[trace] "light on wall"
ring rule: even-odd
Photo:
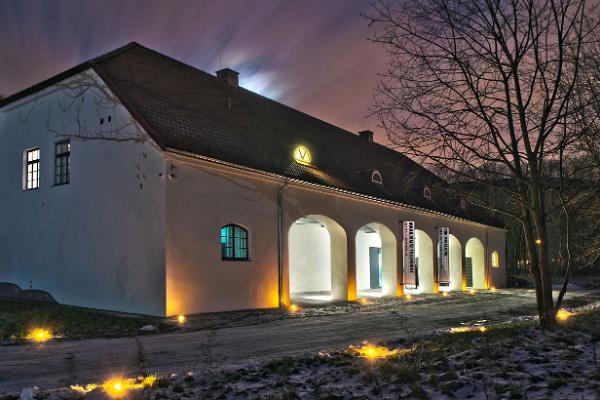
[[[311,155],[308,149],[304,146],[299,146],[295,148],[293,155],[294,160],[299,163],[302,164],[306,165],[310,165],[312,161]]]

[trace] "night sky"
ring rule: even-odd
[[[211,73],[223,66],[239,71],[242,86],[354,132],[364,129],[377,130],[375,118],[367,119],[378,72],[385,70],[385,57],[382,50],[368,41],[369,31],[366,20],[359,13],[369,11],[369,2],[365,0],[305,0],[301,1],[251,0],[224,1],[74,0],[65,1],[35,0],[0,0],[0,94],[6,96],[27,87],[77,64],[130,42],[135,41]],[[378,133],[378,141],[384,141],[383,134]]]

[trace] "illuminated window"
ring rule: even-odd
[[[499,255],[498,251],[493,251],[491,257],[492,267],[497,268],[499,268]]]
[[[237,225],[230,224],[221,228],[221,250],[223,260],[248,260],[248,231]]]
[[[25,157],[24,180],[24,186],[25,190],[35,189],[39,188],[40,166],[40,152],[39,148],[35,148],[26,151]]]
[[[298,146],[294,151],[293,156],[295,161],[302,164],[311,164],[312,158],[311,160],[311,155],[308,149],[304,146]]]
[[[55,185],[59,185],[68,184],[70,181],[70,143],[68,140],[62,142],[56,143],[55,148]]]

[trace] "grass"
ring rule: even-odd
[[[29,330],[35,327],[43,327],[52,331],[55,336],[73,339],[79,339],[97,337],[112,337],[139,334],[139,329],[145,325],[152,324],[158,327],[158,331],[163,332],[170,329],[170,325],[164,323],[161,318],[128,316],[122,316],[106,312],[91,310],[75,307],[53,304],[0,300],[0,343],[18,343],[23,341]]]

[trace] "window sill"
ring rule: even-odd
[[[222,261],[229,262],[248,262],[252,261],[251,259],[247,258],[241,259],[243,258],[222,258]]]

